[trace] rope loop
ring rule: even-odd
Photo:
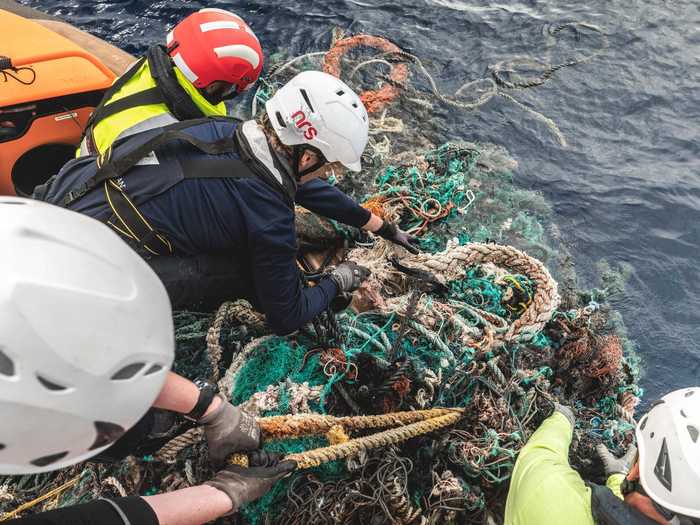
[[[403,86],[407,82],[409,71],[408,66],[404,63],[392,63],[382,60],[369,60],[366,64],[380,62],[391,67],[389,81],[376,90],[369,90],[361,93],[360,98],[370,114],[380,112],[399,96]],[[336,41],[334,45],[325,56],[323,70],[341,79],[341,61],[344,55],[351,49],[361,46],[367,46],[386,53],[401,53],[402,51],[397,45],[382,37],[364,34],[359,34]],[[359,65],[352,73],[353,76],[358,70]]]

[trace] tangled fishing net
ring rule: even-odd
[[[532,57],[494,65],[488,78],[468,82],[451,97],[441,93],[424,63],[387,40],[366,35],[335,35],[330,51],[295,57],[278,56],[253,100],[253,115],[277,88],[301,69],[323,69],[339,75],[359,91],[371,114],[371,139],[361,176],[338,175],[336,183],[370,210],[420,237],[422,253],[414,256],[388,243],[299,209],[297,216],[301,266],[316,274],[345,256],[372,269],[372,276],[353,297],[352,307],[337,314],[329,311],[291,337],[270,336],[263,317],[244,301],[226,303],[215,313],[178,312],[175,316],[177,348],[176,371],[190,377],[209,376],[232,401],[260,418],[266,448],[292,456],[304,467],[232,519],[251,524],[322,524],[331,523],[404,524],[483,523],[501,518],[510,476],[519,450],[557,402],[574,407],[578,420],[570,455],[572,465],[587,479],[600,480],[603,474],[592,455],[596,444],[601,442],[622,453],[633,439],[633,414],[640,395],[637,360],[619,316],[606,301],[621,290],[624,274],[604,267],[598,288],[581,291],[569,259],[548,228],[550,208],[540,194],[515,187],[513,176],[516,164],[501,146],[446,141],[438,128],[412,125],[441,106],[472,111],[498,95],[514,102],[545,123],[561,143],[565,142],[554,122],[514,99],[511,92],[541,85],[562,68],[588,61],[605,47],[604,35],[595,26],[579,23],[550,28],[549,37],[586,30],[601,37],[600,48],[553,63]],[[143,447],[119,464],[86,463],[57,473],[0,479],[0,510],[44,510],[104,496],[164,492],[201,483],[212,475],[200,433],[181,422],[169,423]]]

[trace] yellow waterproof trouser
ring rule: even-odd
[[[557,412],[544,421],[520,452],[511,478],[510,487],[506,505],[505,525],[595,525],[591,512],[591,492],[578,473],[571,468],[568,461],[568,453],[573,430],[567,418],[561,414]],[[615,474],[608,479],[607,486],[620,498],[619,488],[624,476]]]

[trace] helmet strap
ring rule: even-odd
[[[307,145],[295,145],[293,148],[293,157],[292,162],[293,172],[297,181],[298,181],[304,176],[317,170],[328,163],[328,162],[322,152],[317,148]],[[310,150],[317,154],[318,161],[304,170],[299,171],[299,164],[303,155],[306,150]]]
[[[172,54],[179,46],[179,42],[176,40],[174,40],[171,44],[167,46],[166,51],[168,54],[172,56]]]
[[[225,95],[221,97],[221,101],[227,101],[235,99],[240,93],[240,92],[237,87],[234,87],[230,92]]]

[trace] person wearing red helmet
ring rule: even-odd
[[[111,86],[88,121],[77,157],[103,153],[117,140],[140,132],[165,126],[179,121],[210,116],[225,116],[227,111],[223,101],[232,98],[248,88],[257,81],[263,66],[263,54],[259,39],[241,17],[224,9],[206,8],[185,17],[167,36],[166,46],[155,45]]]

